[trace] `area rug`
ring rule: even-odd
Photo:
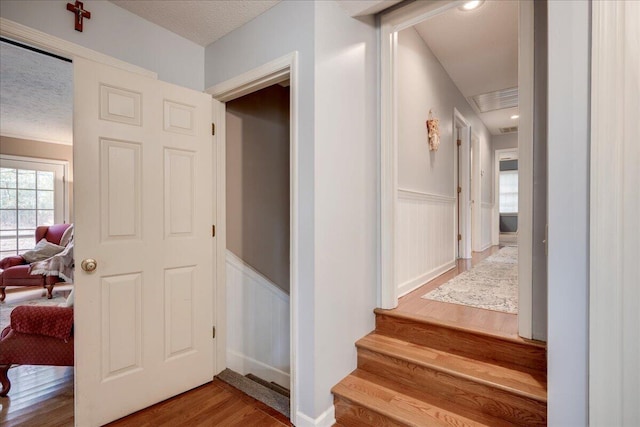
[[[10,324],[10,315],[14,308],[18,306],[28,305],[43,306],[58,306],[66,303],[66,293],[57,293],[52,299],[48,299],[45,297],[39,296],[31,299],[9,303],[0,303],[0,331]]]
[[[517,262],[518,254],[518,247],[504,247],[469,270],[460,274],[422,297],[426,299],[469,306],[514,314],[518,313],[518,266]]]

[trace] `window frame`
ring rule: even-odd
[[[0,167],[5,168],[41,171],[49,171],[54,172],[54,224],[63,223],[68,223],[70,214],[69,203],[69,184],[66,178],[69,170],[69,161],[47,159],[34,157],[0,154]],[[20,254],[20,248],[16,247],[16,254]],[[15,211],[20,211],[17,207]]]

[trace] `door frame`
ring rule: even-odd
[[[290,385],[291,389],[290,408],[290,421],[295,425],[297,421],[298,381],[297,370],[297,357],[299,344],[298,311],[299,243],[298,222],[299,202],[297,197],[299,180],[297,155],[298,151],[298,95],[299,91],[298,76],[298,51],[290,53],[230,79],[210,87],[205,90],[213,99],[222,103],[222,108],[214,108],[214,122],[216,126],[216,174],[217,200],[216,207],[217,225],[216,262],[217,276],[215,293],[216,297],[215,313],[217,329],[216,350],[217,354],[215,372],[219,372],[226,368],[227,311],[226,306],[226,153],[225,103],[232,100],[286,80],[290,80],[290,153],[290,291]]]
[[[382,14],[380,33],[381,58],[380,161],[380,259],[379,306],[386,309],[397,307],[398,299],[396,285],[397,281],[396,262],[396,215],[397,207],[396,196],[398,188],[397,173],[397,68],[398,32],[425,20],[462,4],[462,0],[437,0],[426,2],[414,2],[400,8]],[[529,211],[522,224],[519,217],[519,237],[523,243],[531,246],[532,238],[532,220],[533,156],[532,148],[533,126],[533,1],[524,0],[519,3],[519,62],[520,110],[519,157],[522,162],[526,158],[526,165],[521,165],[520,172],[519,212]],[[532,253],[530,248],[519,253],[519,310],[518,321],[519,335],[530,339],[532,332]]]
[[[454,162],[453,166],[454,176],[454,194],[456,198],[457,208],[454,214],[455,220],[454,244],[456,259],[470,259],[472,254],[472,215],[471,198],[472,194],[471,183],[471,126],[467,119],[454,107],[453,115],[452,144],[455,148],[457,138],[461,138],[461,145],[459,149],[454,148]],[[461,187],[461,192],[457,193],[457,187]],[[456,238],[459,233],[461,235],[461,239]]]

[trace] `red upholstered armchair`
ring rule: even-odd
[[[5,328],[0,334],[0,383],[2,387],[0,394],[3,397],[7,395],[11,386],[8,376],[8,370],[13,364],[30,365],[74,366],[74,343],[72,330],[73,324],[73,307],[45,306],[18,306],[11,312],[11,325]]]
[[[22,256],[18,255],[4,258],[0,262],[0,269],[5,270],[0,273],[0,302],[5,300],[5,288],[9,286],[41,286],[47,289],[47,297],[51,299],[54,285],[63,280],[57,276],[33,275],[29,273],[29,264]],[[36,243],[45,238],[48,242],[59,244],[64,233],[71,224],[57,224],[50,226],[38,226],[35,233]]]

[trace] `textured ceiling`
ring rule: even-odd
[[[518,86],[518,1],[487,0],[481,7],[474,11],[464,12],[455,8],[418,24],[414,27],[440,62],[463,95],[468,98],[475,95]],[[517,113],[517,107],[478,114],[492,134],[499,134],[498,128],[517,125],[517,120],[511,120],[510,116]]]
[[[72,144],[73,87],[73,68],[71,63],[2,42],[0,48],[0,135],[40,141],[68,144]]]
[[[280,0],[207,0],[185,1],[161,0],[109,0],[113,3],[143,18],[175,33],[202,46],[206,46],[248,22],[280,2]]]

